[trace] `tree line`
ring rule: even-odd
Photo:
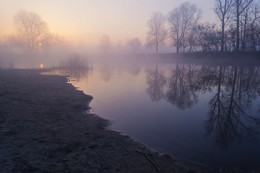
[[[49,52],[54,50],[58,52],[59,48],[61,52],[68,49],[69,43],[65,38],[57,34],[51,33],[46,22],[37,13],[25,11],[26,10],[20,10],[15,14],[14,19],[14,25],[15,33],[6,37],[2,42],[0,46],[3,48],[2,52],[26,52],[33,53],[41,51],[47,51]]]
[[[14,21],[13,19],[14,25],[15,33],[6,37],[0,41],[0,52],[4,52],[11,53],[15,52],[26,53],[32,53],[45,52],[49,53],[54,52],[62,52],[62,53],[71,51],[70,48],[72,47],[71,43],[67,39],[60,35],[51,33],[48,27],[47,22],[42,19],[40,15],[34,12],[24,11],[26,10],[19,10],[14,16]],[[125,41],[125,45],[120,44],[113,44],[113,43],[109,36],[105,34],[101,37],[97,46],[98,52],[103,54],[118,53],[140,53],[142,49],[142,44],[140,39],[136,37],[130,38]]]
[[[154,47],[157,54],[159,51],[159,47],[164,44],[167,39],[169,39],[172,46],[175,47],[177,53],[184,52],[237,52],[241,51],[246,52],[255,52],[260,50],[260,6],[258,0],[215,0],[215,6],[214,11],[218,19],[218,23],[204,23],[200,22],[202,12],[196,5],[186,2],[175,8],[165,16],[160,12],[153,13],[147,24],[148,28],[147,39],[147,44]],[[166,26],[168,23],[168,29]]]
[[[177,53],[188,52],[260,52],[260,5],[259,0],[214,0],[215,4],[214,11],[218,19],[218,23],[201,22],[202,11],[194,4],[185,2],[171,10],[167,15],[157,12],[153,13],[147,23],[148,28],[146,44],[149,47],[154,47],[156,53],[159,53],[159,47],[167,42],[174,47]],[[50,32],[47,24],[38,14],[21,10],[14,17],[15,34],[8,37],[0,42],[0,49],[7,51],[10,49],[15,49],[21,51],[35,52],[40,51],[50,52],[52,50],[68,50],[69,46],[69,42],[63,37]],[[113,44],[109,36],[105,35],[100,40],[98,50],[106,54],[111,52],[126,53],[140,53],[144,51],[142,43],[140,39],[136,37],[127,40],[126,45],[118,44]]]

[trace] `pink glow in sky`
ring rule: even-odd
[[[21,9],[39,14],[48,24],[49,28],[53,33],[57,33],[66,37],[73,41],[90,42],[95,43],[101,36],[105,34],[109,35],[112,40],[118,42],[129,38],[138,37],[143,40],[145,39],[147,28],[146,22],[154,11],[159,11],[166,15],[174,8],[184,2],[184,0],[0,0],[0,37],[5,34],[11,34],[14,32],[13,25],[13,16]],[[188,2],[196,4],[203,12],[203,20],[206,21],[213,22],[216,18],[213,11],[214,4],[214,0],[188,0]]]

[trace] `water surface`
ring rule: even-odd
[[[92,69],[86,73],[73,75],[71,83],[87,94],[92,95],[94,98],[91,104],[92,111],[105,118],[113,122],[110,128],[117,130],[130,136],[134,139],[158,151],[170,154],[175,158],[183,163],[196,168],[203,169],[218,169],[222,168],[242,170],[251,170],[255,169],[260,170],[260,147],[259,143],[260,137],[259,133],[260,123],[259,119],[260,101],[259,97],[260,91],[260,68],[254,65],[246,66],[240,66],[185,63],[163,63],[156,62],[152,63],[121,63],[117,64],[109,63],[104,63],[92,64]]]

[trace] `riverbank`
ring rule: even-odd
[[[136,54],[135,59],[139,61],[141,60],[148,61],[153,61],[169,63],[173,62],[182,63],[195,64],[199,63],[210,64],[233,65],[260,65],[260,53],[258,52],[222,52],[224,53],[218,52],[195,52],[193,53],[168,53],[154,54],[148,55],[150,54],[143,54],[137,55]]]
[[[138,172],[189,172],[189,170],[181,166],[169,156],[160,154],[150,150],[126,136],[124,136],[117,132],[106,129],[109,122],[93,114],[85,113],[92,98],[77,90],[71,84],[66,84],[67,80],[65,77],[57,76],[40,75],[40,71],[34,70],[0,70],[0,135],[1,139],[0,146],[0,172],[80,172],[123,172],[127,173]]]

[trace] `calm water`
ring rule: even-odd
[[[113,122],[111,128],[131,136],[134,139],[158,151],[170,154],[176,159],[189,166],[201,169],[218,169],[222,168],[245,169],[255,169],[260,170],[260,120],[259,112],[260,110],[260,67],[254,66],[205,65],[201,65],[177,63],[123,63],[115,65],[107,63],[105,64],[92,64],[93,68],[89,72],[72,74],[72,84],[82,90],[87,94],[92,95],[94,99],[91,104],[92,111],[105,118]]]

